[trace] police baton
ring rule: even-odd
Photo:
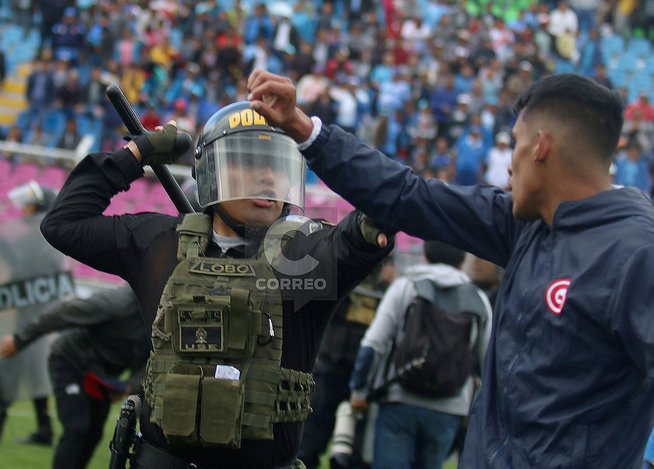
[[[413,358],[405,365],[396,371],[395,376],[383,382],[380,386],[369,391],[366,397],[366,401],[370,403],[378,400],[385,396],[390,386],[395,383],[399,382],[408,374],[423,367],[425,363],[428,350],[428,346],[427,346],[420,357]],[[393,357],[389,357],[390,360]]]
[[[131,135],[143,135],[146,131],[118,84],[114,83],[107,88],[106,94],[112,104]],[[192,213],[195,211],[181,189],[179,185],[167,167],[161,164],[152,164],[150,166],[164,188],[177,209],[181,213]],[[192,145],[192,138],[187,132],[179,132],[176,139],[175,145],[175,149],[181,154],[187,151]]]

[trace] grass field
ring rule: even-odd
[[[51,466],[53,447],[49,447],[34,445],[20,445],[15,443],[14,439],[28,435],[36,429],[35,417],[31,401],[17,401],[9,408],[7,421],[5,425],[4,434],[0,443],[0,467],[8,469],[46,469]],[[105,426],[103,439],[96,449],[95,453],[87,469],[107,469],[109,462],[109,452],[108,447],[119,411],[121,403],[117,403],[113,405]],[[53,418],[55,434],[55,441],[61,433],[61,428],[57,419]],[[451,459],[445,464],[444,469],[456,469],[457,465],[455,460]],[[321,465],[321,469],[330,469],[325,456]],[[50,414],[55,416],[54,402],[51,398],[50,403]]]
[[[28,435],[36,429],[36,423],[35,416],[31,401],[27,400],[14,403],[8,410],[8,416],[0,446],[0,467],[11,469],[47,469],[51,466],[53,451],[53,447],[49,447],[37,445],[21,445],[14,443],[15,439]],[[120,407],[120,402],[113,405],[105,426],[103,439],[96,449],[94,456],[87,469],[107,469],[109,462],[109,452],[108,447]],[[55,434],[55,441],[61,433],[61,428],[57,420],[53,417],[53,422]],[[49,403],[50,414],[54,417],[55,413],[54,401],[51,399]]]

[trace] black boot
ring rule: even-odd
[[[0,402],[0,442],[2,439],[2,437],[5,423],[7,415],[6,407],[7,407],[5,403],[1,401]]]
[[[33,444],[40,445],[51,446],[53,437],[51,432],[49,433],[43,433],[42,434],[40,430],[26,437],[20,438],[16,438],[15,441],[18,444]]]
[[[16,443],[23,444],[35,444],[51,446],[53,437],[51,423],[47,408],[47,397],[33,399],[34,406],[38,424],[38,428],[36,432],[24,438],[16,439]]]

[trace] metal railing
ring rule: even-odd
[[[24,158],[37,161],[42,159],[55,160],[65,167],[71,168],[78,164],[89,152],[93,146],[95,142],[94,136],[89,134],[82,137],[79,144],[74,150],[70,150],[58,148],[52,148],[24,143],[19,143],[11,141],[4,141],[0,140],[0,156],[2,153],[16,155],[20,158]],[[183,181],[191,176],[191,167],[180,165],[167,165],[173,175]],[[147,165],[144,169],[147,175],[155,176]]]

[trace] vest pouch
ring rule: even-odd
[[[244,382],[238,380],[220,379],[205,377],[202,381],[202,394],[199,436],[203,443],[208,445],[215,444],[225,445],[235,448],[240,448],[241,438],[241,426],[244,398]]]
[[[171,443],[179,437],[191,437],[195,431],[199,392],[199,388],[203,373],[200,366],[188,364],[176,364],[164,378],[165,391],[162,404],[162,421],[161,428]]]

